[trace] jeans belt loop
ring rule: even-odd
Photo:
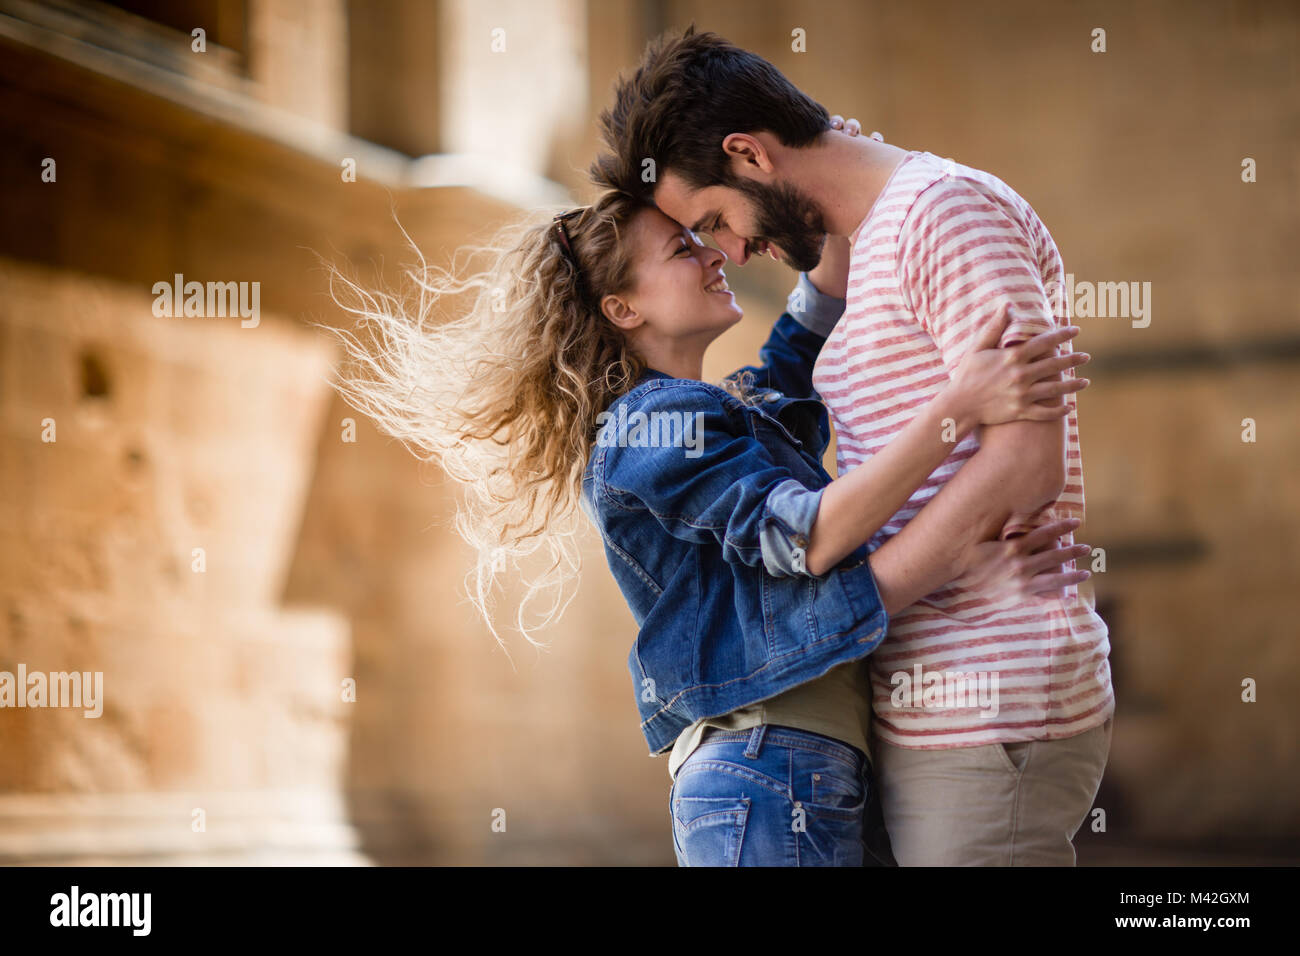
[[[751,759],[756,759],[760,753],[767,728],[767,724],[761,724],[752,729],[748,744],[744,752],[744,756]]]

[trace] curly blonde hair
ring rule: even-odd
[[[353,320],[354,329],[323,327],[343,344],[344,358],[331,383],[348,403],[426,462],[434,462],[464,488],[454,528],[478,554],[466,580],[469,596],[504,650],[492,613],[490,597],[503,572],[541,549],[549,560],[542,574],[526,580],[515,623],[531,645],[543,646],[531,633],[559,618],[574,596],[562,594],[580,570],[576,537],[584,470],[597,433],[597,415],[634,385],[646,365],[629,347],[622,331],[599,312],[598,295],[626,293],[633,284],[632,253],[622,231],[646,204],[613,190],[564,224],[578,269],[566,255],[550,221],[522,220],[503,227],[484,245],[463,246],[445,269],[428,262],[404,228],[402,232],[418,263],[404,270],[400,289],[366,287],[327,262],[330,296]],[[456,263],[461,253],[486,257],[486,269],[462,274]],[[543,593],[551,599],[531,627],[525,613]]]
[[[562,593],[582,570],[577,542],[582,480],[598,431],[597,416],[634,386],[647,364],[630,348],[624,333],[599,311],[602,296],[629,292],[634,285],[633,252],[623,230],[647,203],[614,189],[564,223],[578,269],[561,247],[553,222],[531,216],[501,228],[487,244],[466,246],[457,252],[487,255],[487,268],[461,276],[454,255],[450,269],[430,264],[404,228],[401,233],[419,261],[404,271],[400,289],[368,288],[325,261],[332,300],[354,319],[354,329],[319,326],[338,338],[346,355],[331,383],[349,405],[373,419],[381,431],[399,439],[421,460],[434,462],[465,488],[453,527],[478,555],[465,580],[469,596],[503,651],[506,645],[494,624],[490,597],[500,574],[541,549],[550,560],[543,574],[523,581],[527,590],[517,609],[517,629],[534,647],[547,647],[531,634],[557,621],[573,598]],[[551,595],[537,625],[529,628],[524,613],[539,594]],[[746,384],[723,382],[737,397],[750,398]],[[438,322],[445,310],[457,313]]]

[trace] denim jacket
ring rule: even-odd
[[[601,420],[583,478],[582,508],[601,533],[608,563],[640,630],[628,659],[645,738],[652,754],[664,753],[690,723],[766,699],[872,652],[884,638],[888,621],[870,569],[866,543],[820,577],[806,571],[805,551],[824,487],[832,481],[821,460],[830,439],[829,415],[812,386],[812,367],[824,341],[845,307],[845,301],[820,294],[803,274],[760,353],[761,366],[749,366],[758,400],[744,403],[719,386],[647,369],[633,389],[613,402]]]

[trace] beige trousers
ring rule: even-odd
[[[1074,866],[1076,861],[1072,839],[1091,809],[1109,754],[1113,717],[1093,729],[1069,738],[942,750],[919,750],[893,746],[872,735],[872,755],[885,823],[896,860],[902,866]]]

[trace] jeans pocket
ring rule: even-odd
[[[750,804],[749,797],[698,797],[681,796],[673,798],[672,809],[674,832],[680,852],[678,860],[686,866],[738,866]]]
[[[791,796],[793,800],[797,838],[798,866],[863,866],[863,824],[867,792],[860,767],[815,751],[797,749],[792,751]]]
[[[865,802],[865,792],[861,776],[833,766],[829,766],[811,774],[809,807],[813,809],[847,811],[853,814],[860,814]]]
[[[840,760],[807,750],[795,750],[792,761],[792,794],[794,799],[806,807],[809,813],[842,820],[860,820],[866,799],[866,792],[861,767],[854,767]]]

